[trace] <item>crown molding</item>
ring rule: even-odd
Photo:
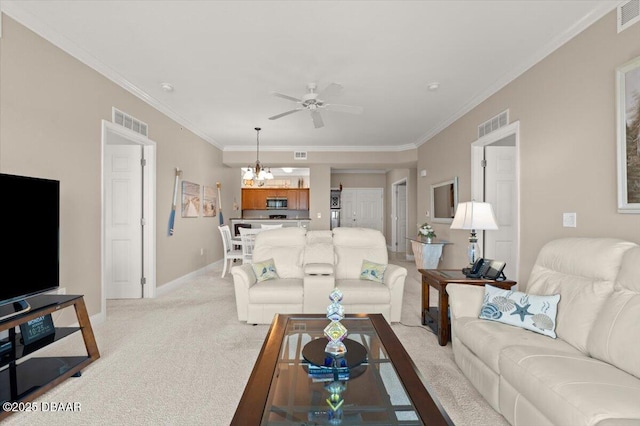
[[[125,78],[69,39],[45,24],[39,19],[18,6],[16,2],[5,2],[0,2],[0,11],[73,57],[113,82],[152,107],[183,126],[212,145],[222,150],[222,146],[209,135],[202,131],[192,122],[179,114]]]
[[[414,144],[417,148],[427,142],[497,92],[513,81],[539,62],[600,19],[613,10],[616,9],[620,2],[604,1],[599,3],[597,7],[542,48],[536,52],[518,66],[503,76],[460,109],[431,130],[420,137]]]
[[[407,145],[393,146],[266,146],[260,145],[260,152],[292,152],[296,151],[317,152],[365,152],[369,153],[374,152],[399,152],[416,149],[418,148],[415,144],[405,144]],[[256,148],[255,146],[235,145],[230,145],[223,148],[223,152],[255,152]]]

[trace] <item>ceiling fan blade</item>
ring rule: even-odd
[[[269,117],[269,120],[274,120],[285,116],[296,112],[305,109],[303,108],[298,108],[282,113],[281,113],[271,117]]]
[[[302,100],[291,96],[276,92],[272,92],[272,95],[289,100],[296,102],[302,102]]]
[[[342,112],[354,114],[362,114],[363,112],[363,107],[359,106],[355,106],[335,104],[325,104],[325,109],[329,110],[330,111]]]
[[[324,126],[323,120],[319,112],[320,111],[315,110],[313,111],[311,111],[311,115],[315,128],[320,128]]]
[[[318,95],[321,99],[325,99],[323,98],[328,97],[330,98],[338,94],[342,91],[343,87],[339,84],[335,83],[331,83],[321,91]]]

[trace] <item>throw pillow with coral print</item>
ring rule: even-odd
[[[533,295],[511,290],[504,290],[487,284],[479,318],[495,321],[519,327],[554,338],[556,338],[555,328],[556,324],[557,309],[560,298],[560,294],[550,295]]]

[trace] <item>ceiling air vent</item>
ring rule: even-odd
[[[617,21],[618,33],[626,29],[632,25],[640,21],[640,0],[630,0],[618,6],[617,11]]]
[[[112,120],[114,123],[122,126],[146,137],[148,136],[148,127],[146,123],[142,122],[127,114],[115,108],[112,108]]]
[[[509,112],[510,111],[506,110],[501,113],[490,119],[478,126],[478,139],[496,130],[509,124]]]
[[[307,152],[305,151],[295,151],[294,154],[294,160],[307,160]]]

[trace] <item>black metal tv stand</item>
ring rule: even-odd
[[[11,414],[13,410],[5,411],[5,402],[25,402],[33,400],[70,377],[80,375],[81,370],[100,357],[83,296],[79,295],[38,295],[28,299],[30,309],[26,312],[17,314],[0,322],[0,331],[8,331],[8,339],[3,339],[0,343],[0,401],[3,407],[0,413],[0,420]],[[26,345],[22,343],[20,333],[16,333],[16,327],[40,317],[72,306],[74,306],[79,326],[73,327],[55,327],[55,333],[44,337]],[[75,356],[48,357],[38,358],[34,357],[24,358],[43,348],[72,334],[81,330],[87,355]]]

